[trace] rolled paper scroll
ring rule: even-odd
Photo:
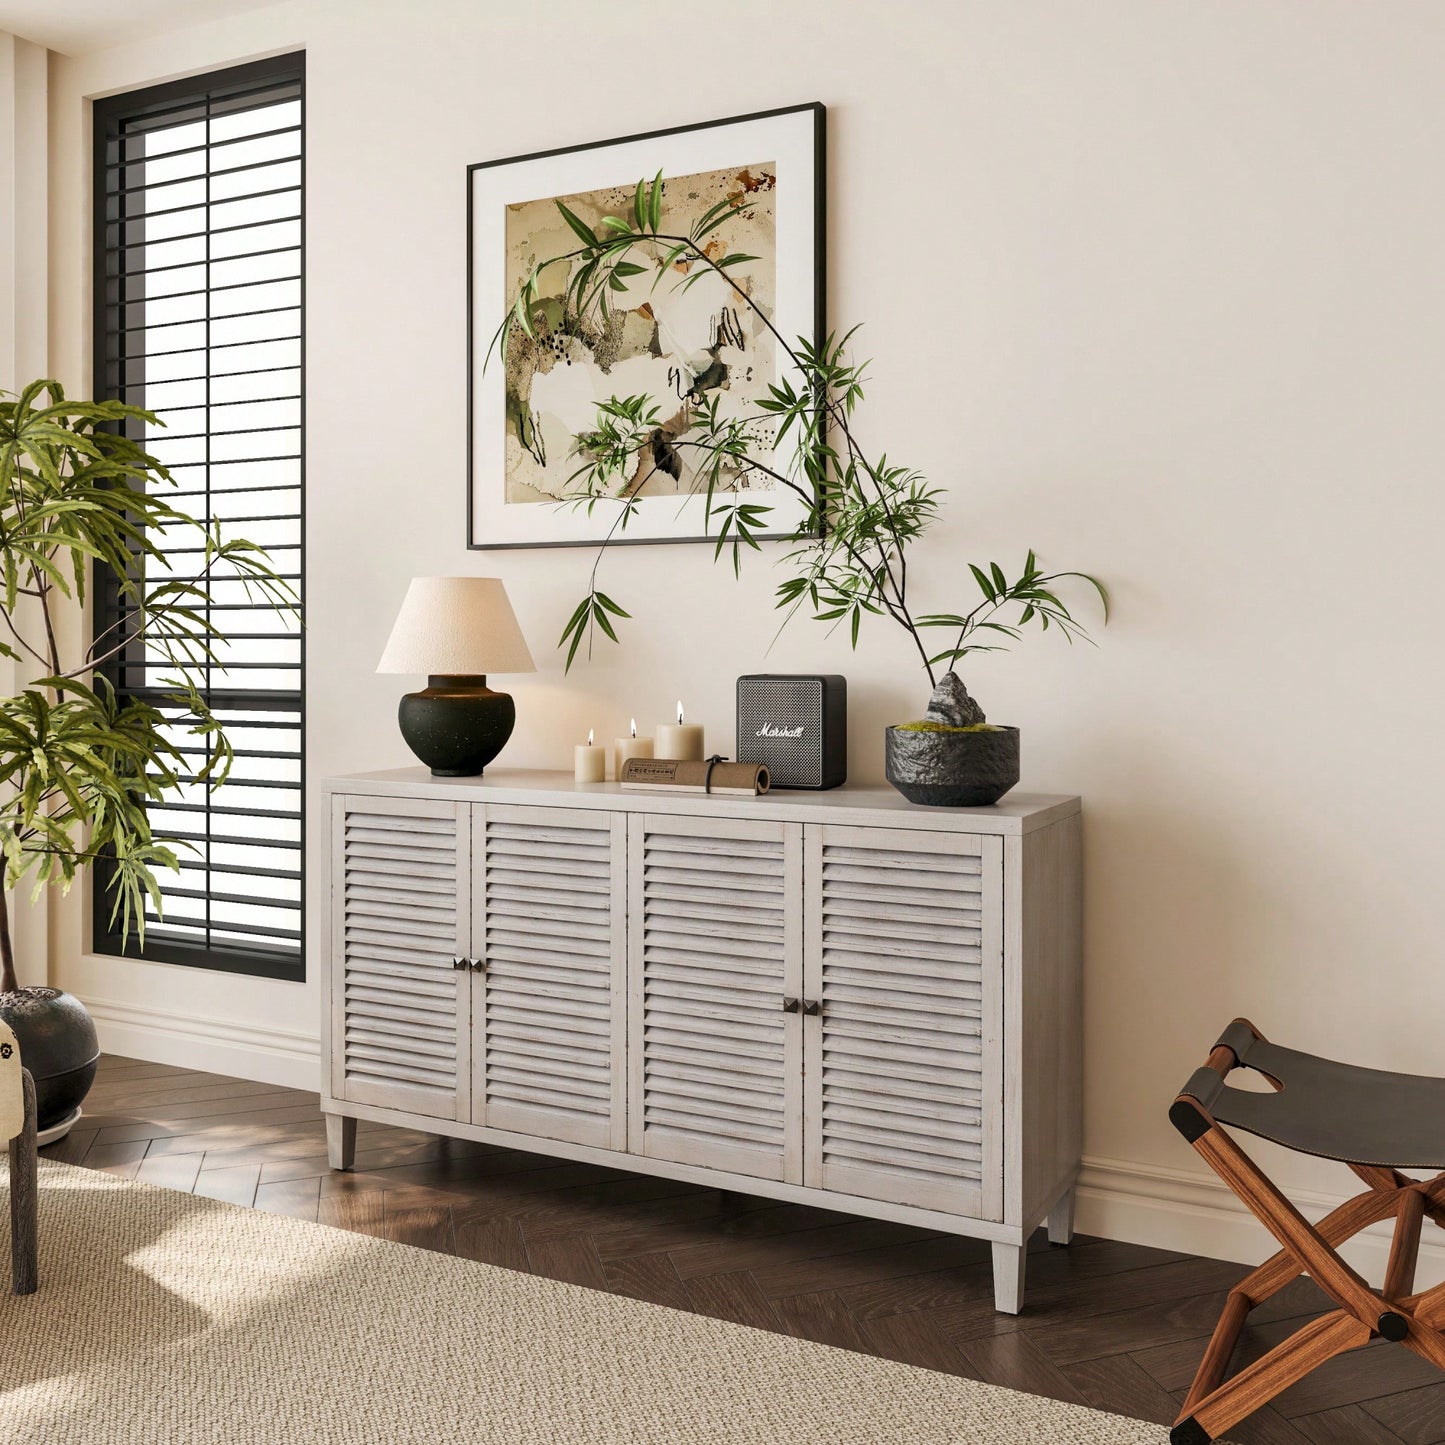
[[[766,766],[754,763],[724,761],[652,759],[633,757],[626,760],[619,778],[622,787],[635,790],[675,791],[752,796],[768,793],[771,776]]]

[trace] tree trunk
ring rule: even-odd
[[[15,971],[8,897],[2,881],[0,884],[0,994],[18,991],[19,986]]]

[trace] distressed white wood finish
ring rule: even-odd
[[[814,825],[806,828],[805,997],[818,1011],[806,1016],[805,1182],[812,1186],[995,1220],[1002,1217],[1002,1052],[998,1046],[1002,1006],[1002,846],[998,838]]]
[[[478,1123],[546,1138],[620,1149],[626,1148],[626,939],[625,918],[626,818],[600,810],[522,808],[501,804],[472,807],[473,951],[480,968],[472,974],[473,1037],[472,1120]]]
[[[994,1241],[991,1249],[996,1311],[1015,1316],[1021,1312],[1025,1285],[1026,1250],[1023,1245]]]
[[[470,1118],[470,1030],[468,973],[455,967],[457,958],[468,954],[470,925],[469,810],[465,805],[426,799],[405,800],[344,796],[332,799],[332,846],[338,872],[333,884],[331,919],[331,1085],[339,1097],[454,1120]]]
[[[801,992],[802,827],[794,824],[701,820],[644,814],[629,819],[629,925],[630,1033],[629,1148],[636,1154],[792,1182],[802,1181],[801,1014],[784,1012],[783,1003]]]
[[[1005,842],[1004,909],[1006,923],[1004,1049],[1007,1064],[1005,1079],[1005,1219],[1031,1232],[1077,1180],[1082,1147],[1083,1020],[1081,820],[1076,814],[1045,830]]]
[[[411,768],[332,782],[332,908],[325,914],[327,1115],[382,1120],[525,1149],[540,1140],[557,1155],[971,1235],[994,1242],[997,1307],[1019,1310],[1027,1238],[1047,1216],[1052,1237],[1066,1237],[1081,1142],[1081,843],[1078,799],[1013,795],[991,809],[915,809],[886,789],[776,794],[747,800],[625,793],[613,785],[576,785],[564,774],[494,772],[477,779],[437,779]],[[437,952],[435,897],[450,879],[456,953],[481,958],[496,949],[497,979],[467,969],[453,1004],[460,1086],[446,1101],[414,1079],[363,1077],[379,1060],[347,1060],[348,886],[356,909],[385,902],[432,925],[402,934],[431,961],[416,977],[426,999],[453,947]],[[389,851],[364,863],[396,862],[389,898],[376,894],[375,866],[346,869],[350,812],[367,817]],[[594,1010],[607,991],[607,1124],[575,1101],[603,1099],[601,1031],[583,1046],[553,1041]],[[534,1015],[528,1032],[498,1033],[490,1056],[488,1015],[515,1007]],[[782,1011],[787,997],[821,1004],[818,1015]],[[512,1078],[489,1077],[489,1059],[505,1058]],[[341,1125],[330,1133],[340,1157],[349,1152]],[[457,863],[437,862],[450,835]]]

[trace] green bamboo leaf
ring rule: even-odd
[[[659,170],[653,182],[649,204],[649,219],[651,231],[656,234],[660,228],[663,187],[662,170]]]
[[[596,247],[600,244],[598,237],[591,228],[559,199],[554,202],[557,208],[572,231],[590,248]]]

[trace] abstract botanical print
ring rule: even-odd
[[[579,312],[566,301],[570,267],[558,264],[543,271],[535,338],[514,325],[506,353],[505,503],[554,502],[577,489],[568,483],[583,463],[573,437],[595,425],[597,402],[642,395],[663,399],[651,444],[631,474],[618,479],[615,495],[664,496],[696,491],[696,458],[674,444],[687,432],[697,405],[715,401],[722,417],[756,415],[749,403],[768,393],[776,367],[773,337],[728,284],[734,282],[771,318],[775,312],[777,164],[765,162],[665,179],[660,234],[683,236],[720,200],[746,209],[715,232],[706,249],[715,262],[732,253],[750,257],[720,275],[680,260],[660,274],[654,265],[621,279],[621,289],[605,289]],[[506,294],[513,295],[536,263],[569,254],[579,242],[558,207],[558,201],[600,235],[606,216],[632,221],[636,179],[625,185],[507,205],[505,225]],[[742,480],[724,470],[718,490],[756,489],[766,482],[757,472]],[[659,242],[655,259],[664,259],[671,247]]]

